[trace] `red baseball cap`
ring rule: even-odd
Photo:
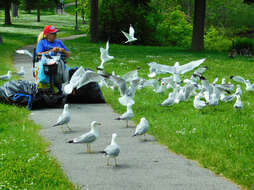
[[[51,25],[48,25],[44,27],[43,34],[46,35],[50,33],[57,33],[58,31],[56,28]]]

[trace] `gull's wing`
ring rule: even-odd
[[[173,66],[164,65],[156,63],[157,62],[153,62],[151,63],[147,63],[150,67],[151,68],[152,66],[152,69],[156,69],[154,70],[159,71],[163,73],[171,73],[171,74],[175,73],[175,67]]]
[[[230,78],[235,81],[237,82],[244,83],[246,82],[244,78],[240,76],[231,76]]]
[[[69,112],[64,112],[66,113],[62,113],[59,117],[56,124],[54,126],[62,125],[68,123],[70,120],[70,116]]]
[[[201,67],[195,70],[194,73],[195,74],[196,74],[200,75],[208,69],[208,67],[206,66],[202,67]]]
[[[138,70],[134,70],[132,71],[131,71],[123,75],[122,78],[127,82],[129,82],[133,80],[138,79]]]
[[[83,86],[91,82],[98,82],[104,79],[105,79],[106,75],[99,74],[95,72],[89,70],[85,72],[85,73],[80,80],[79,80],[77,89],[78,89]]]
[[[120,152],[120,149],[118,145],[108,145],[104,150],[106,153],[106,155],[113,156],[118,156]]]
[[[31,57],[33,57],[33,55],[27,50],[16,50],[16,53],[21,54],[25,54]]]
[[[197,61],[192,61],[186,64],[182,65],[178,67],[178,72],[181,74],[183,74],[187,72],[192,70],[197,67],[205,61],[207,59],[203,58],[205,59],[195,60]]]
[[[134,28],[130,25],[129,31],[129,35],[133,38],[134,38],[134,34],[135,32]]]
[[[122,32],[125,36],[127,39],[128,40],[132,39],[132,37],[127,33],[123,31]]]
[[[96,137],[93,133],[89,132],[88,133],[81,135],[81,136],[74,139],[73,140],[74,143],[90,143],[96,140]]]
[[[107,41],[106,45],[106,49],[108,52],[109,48],[109,41]]]
[[[146,122],[142,125],[139,124],[136,129],[135,134],[136,135],[141,135],[145,133],[146,133],[146,132],[148,128],[148,123]]]
[[[127,89],[126,82],[123,78],[115,76],[113,76],[111,75],[110,77],[113,81],[117,83],[120,93],[122,96],[126,94],[127,93]]]

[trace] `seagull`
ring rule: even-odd
[[[117,166],[117,163],[116,156],[117,158],[120,152],[120,148],[118,144],[117,145],[116,140],[117,134],[115,133],[113,133],[112,136],[111,144],[107,146],[104,150],[105,151],[101,151],[100,153],[104,153],[104,154],[107,158],[107,166],[109,166],[109,160],[110,158],[114,158],[115,162],[115,166]]]
[[[101,64],[98,68],[103,70],[104,68],[103,64],[106,62],[110,61],[110,60],[114,59],[114,56],[110,56],[108,53],[109,47],[109,41],[107,41],[106,45],[106,49],[105,49],[101,47],[100,50],[101,56],[100,54]]]
[[[82,66],[80,67],[75,71],[70,80],[68,84],[64,86],[64,93],[67,94],[71,94],[74,88],[76,88],[78,85],[79,80],[82,76],[83,75],[85,74],[85,71],[83,67]]]
[[[127,111],[120,116],[121,117],[116,118],[116,120],[126,120],[126,127],[128,127],[128,121],[132,119],[134,115],[133,113],[132,106],[134,104],[128,103],[127,106]]]
[[[19,72],[15,72],[14,74],[21,76],[23,76],[25,73],[24,66],[21,66]]]
[[[201,94],[199,94],[195,96],[194,101],[194,107],[197,109],[201,109],[205,107],[206,105],[207,107],[207,103],[204,101],[200,100],[201,96]]]
[[[27,50],[16,50],[16,53],[20,54],[24,54],[29,56],[33,58],[33,55]]]
[[[130,25],[129,30],[129,34],[123,31],[122,32],[125,36],[127,39],[128,40],[124,43],[132,42],[137,40],[138,39],[134,37],[134,32],[135,34],[134,27],[133,29],[132,25]]]
[[[160,105],[163,106],[170,106],[174,104],[175,102],[176,93],[177,93],[175,89],[174,90],[172,93],[169,93],[168,98],[161,103]]]
[[[85,143],[87,146],[87,152],[91,153],[92,152],[91,149],[91,143],[95,142],[99,136],[99,133],[98,126],[101,126],[102,124],[96,121],[92,121],[94,122],[91,122],[91,130],[88,132],[84,134],[79,137],[75,138],[72,140],[68,141],[68,143],[72,143],[77,144]]]
[[[57,121],[58,122],[51,127],[53,127],[61,125],[61,126],[65,124],[69,130],[69,131],[73,130],[69,127],[68,123],[70,122],[71,116],[70,118],[69,106],[70,105],[66,104],[64,105],[64,109],[62,113],[59,117]],[[63,128],[62,129],[63,131]]]
[[[134,134],[133,137],[136,136],[140,135],[144,135],[144,139],[145,137],[145,135],[148,129],[148,127],[149,125],[147,120],[143,117],[142,117],[138,125],[137,126]]]
[[[6,75],[2,75],[0,76],[0,80],[9,80],[11,77],[11,73],[13,72],[9,71],[8,72]]]
[[[254,84],[251,84],[249,80],[245,80],[243,77],[239,76],[231,76],[230,78],[235,81],[237,82],[244,83],[246,86],[246,91],[254,91]]]
[[[103,80],[107,77],[110,77],[105,74],[99,74],[93,71],[89,70],[86,70],[88,71],[84,71],[86,72],[79,78],[77,88],[78,89],[87,84],[91,82],[99,82]]]
[[[243,107],[243,105],[241,101],[240,95],[236,95],[237,100],[236,101],[233,107],[236,109],[242,109]]]
[[[148,65],[158,72],[167,73],[169,73],[173,75],[173,78],[174,82],[179,83],[181,82],[180,78],[180,74],[183,74],[192,70],[197,67],[205,61],[207,59],[203,58],[205,59],[195,60],[197,61],[192,61],[188,63],[183,65],[179,65],[179,62],[177,62],[172,66],[158,64],[154,62],[150,63],[148,63]]]

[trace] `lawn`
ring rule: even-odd
[[[211,169],[215,173],[226,177],[238,184],[249,189],[254,189],[254,130],[253,126],[254,118],[254,112],[253,93],[244,91],[242,98],[244,108],[240,111],[234,111],[233,106],[234,102],[226,103],[221,103],[216,108],[212,107],[207,107],[201,112],[193,108],[193,99],[168,107],[160,107],[158,104],[168,97],[169,90],[162,94],[155,94],[150,87],[145,89],[137,91],[133,108],[135,114],[134,121],[137,124],[142,116],[146,117],[150,123],[149,133],[154,135],[159,142],[166,145],[169,149],[190,159],[198,161],[203,167]],[[239,75],[252,80],[254,59],[249,57],[238,57],[234,59],[229,59],[227,53],[206,52],[198,53],[191,52],[183,49],[168,47],[159,47],[110,44],[110,55],[116,56],[114,60],[104,65],[106,71],[110,73],[113,71],[121,75],[138,67],[142,67],[138,75],[147,79],[148,69],[146,63],[154,61],[161,64],[173,65],[177,60],[182,64],[205,57],[207,59],[203,65],[210,67],[204,74],[211,83],[217,75],[221,80],[223,76],[230,82],[229,76],[234,75]],[[95,70],[100,63],[100,55],[99,48],[106,45],[104,43],[94,44],[90,43],[86,37],[81,39],[65,42],[72,52],[72,56],[67,62],[73,66],[81,66],[88,67]],[[113,108],[116,112],[121,113],[125,112],[125,108],[118,103],[119,92],[110,89],[102,88],[107,101]],[[191,73],[189,71],[183,78],[190,77]]]
[[[0,160],[0,189],[46,189],[79,189],[78,187],[71,183],[64,173],[59,163],[47,153],[49,143],[45,142],[38,134],[39,126],[34,124],[29,118],[30,112],[25,108],[1,104],[0,105]],[[0,25],[1,35],[3,38],[4,43],[0,45],[1,56],[0,57],[0,75],[7,73],[8,70],[14,70],[13,63],[13,55],[15,50],[29,44],[35,44],[38,35],[46,24],[51,24],[60,29],[59,36],[68,36],[72,34],[76,34],[83,33],[82,29],[78,32],[73,32],[74,24],[74,17],[66,16],[51,15],[53,12],[43,11],[42,10],[41,23],[36,23],[36,15],[35,13],[28,15],[21,11],[20,12],[20,17],[12,20],[13,24],[12,26]],[[3,11],[0,9],[0,22],[3,23]],[[0,81],[1,86],[4,82]],[[18,79],[16,76],[14,79]]]
[[[149,133],[155,136],[159,142],[166,145],[169,149],[190,159],[197,160],[202,166],[210,169],[219,175],[223,175],[238,184],[249,189],[254,189],[254,129],[252,125],[254,119],[253,110],[253,93],[244,91],[242,98],[244,109],[238,112],[233,109],[234,102],[221,104],[215,108],[207,107],[201,112],[193,108],[193,99],[170,107],[161,107],[157,105],[168,96],[169,90],[162,94],[155,94],[150,87],[136,92],[135,99],[136,103],[133,107],[135,115],[134,122],[138,123],[141,117],[146,117],[150,123]],[[30,112],[23,108],[0,104],[0,140],[1,145],[0,156],[0,187],[7,187],[15,189],[75,189],[63,173],[58,163],[45,152],[48,145],[37,134],[39,127],[27,119]],[[226,77],[229,82],[229,75],[239,75],[252,80],[254,58],[240,57],[229,59],[226,53],[205,52],[199,53],[194,53],[183,49],[170,47],[159,47],[110,44],[110,55],[116,56],[114,60],[105,64],[105,70],[110,73],[114,70],[117,74],[121,75],[140,66],[139,76],[147,79],[148,67],[146,63],[155,61],[161,64],[173,65],[178,60],[180,64],[206,57],[205,65],[210,69],[203,74],[211,81],[217,76],[221,78]],[[77,33],[73,31],[75,24],[74,17],[63,15],[51,15],[53,12],[43,12],[41,24],[36,22],[36,14],[21,14],[19,18],[13,20],[14,26],[0,25],[1,35],[4,41],[0,48],[2,55],[0,59],[0,74],[6,73],[9,69],[14,70],[12,57],[15,50],[28,44],[36,43],[36,37],[46,24],[51,24],[60,29],[59,36],[66,36]],[[100,64],[100,58],[99,47],[106,45],[103,43],[91,44],[86,37],[71,41],[64,42],[73,54],[67,62],[73,66],[82,66],[94,69]],[[126,109],[118,103],[119,92],[104,88],[103,89],[106,100],[116,112],[123,113]],[[0,11],[0,22],[3,23],[3,11]],[[81,27],[81,32],[87,30],[87,25]],[[188,72],[184,77],[189,77],[192,72]]]

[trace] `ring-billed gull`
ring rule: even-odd
[[[14,73],[15,74],[21,76],[23,76],[25,73],[24,66],[21,66],[19,71]]]
[[[134,37],[135,30],[134,29],[131,24],[129,28],[129,33],[127,33],[123,31],[122,32],[125,36],[127,39],[128,40],[124,43],[132,42],[137,40],[138,39]]]
[[[72,130],[69,126],[68,123],[70,122],[71,116],[70,118],[69,106],[70,105],[66,104],[64,105],[64,109],[62,113],[59,117],[56,123],[57,124],[55,124],[51,127],[60,126],[61,126],[61,127],[63,131],[63,125],[66,125],[70,132]]]
[[[105,49],[101,47],[100,49],[100,53],[101,65],[97,68],[102,69],[104,69],[104,65],[103,67],[104,63],[105,63],[115,58],[113,57],[115,56],[110,56],[108,52],[109,48],[109,41],[107,41],[106,46],[106,48]]]
[[[246,85],[246,91],[254,91],[254,84],[250,84],[252,83],[248,80],[245,80],[243,77],[239,76],[231,76],[230,78],[235,81],[238,82],[242,83]]]
[[[134,115],[133,112],[132,108],[132,104],[130,103],[128,103],[127,106],[127,111],[120,116],[121,117],[116,118],[116,120],[126,120],[126,127],[128,127],[128,121],[132,119]]]
[[[240,95],[236,95],[236,99],[237,99],[233,107],[236,109],[242,109],[243,107],[243,106]]]
[[[206,105],[207,107],[207,103],[205,101],[201,100],[200,101],[201,96],[200,92],[199,94],[195,96],[194,101],[194,107],[197,109],[201,109],[205,107]]]
[[[32,57],[34,56],[27,50],[16,50],[16,53],[20,54],[24,54],[29,56]]]
[[[147,133],[148,127],[149,125],[147,120],[143,117],[142,117],[139,123],[136,128],[135,132],[133,136],[139,136],[144,135],[144,140],[146,140],[145,137],[146,131]]]
[[[2,75],[0,76],[0,80],[9,80],[11,77],[11,73],[13,72],[9,71],[8,72],[6,75]]]
[[[91,149],[91,143],[95,142],[95,141],[99,136],[99,131],[98,126],[101,126],[102,124],[96,121],[92,121],[94,122],[91,122],[91,130],[88,132],[84,134],[79,137],[75,138],[72,140],[68,141],[68,143],[72,143],[77,144],[83,143],[87,145],[87,152],[91,153],[92,152]]]
[[[117,134],[115,133],[113,133],[112,136],[111,144],[107,146],[104,150],[105,151],[101,151],[102,154],[103,152],[107,159],[107,166],[109,166],[109,160],[110,158],[114,158],[115,162],[115,166],[117,166],[117,162],[116,157],[118,157],[120,152],[120,148],[118,144],[117,145],[116,140]]]

